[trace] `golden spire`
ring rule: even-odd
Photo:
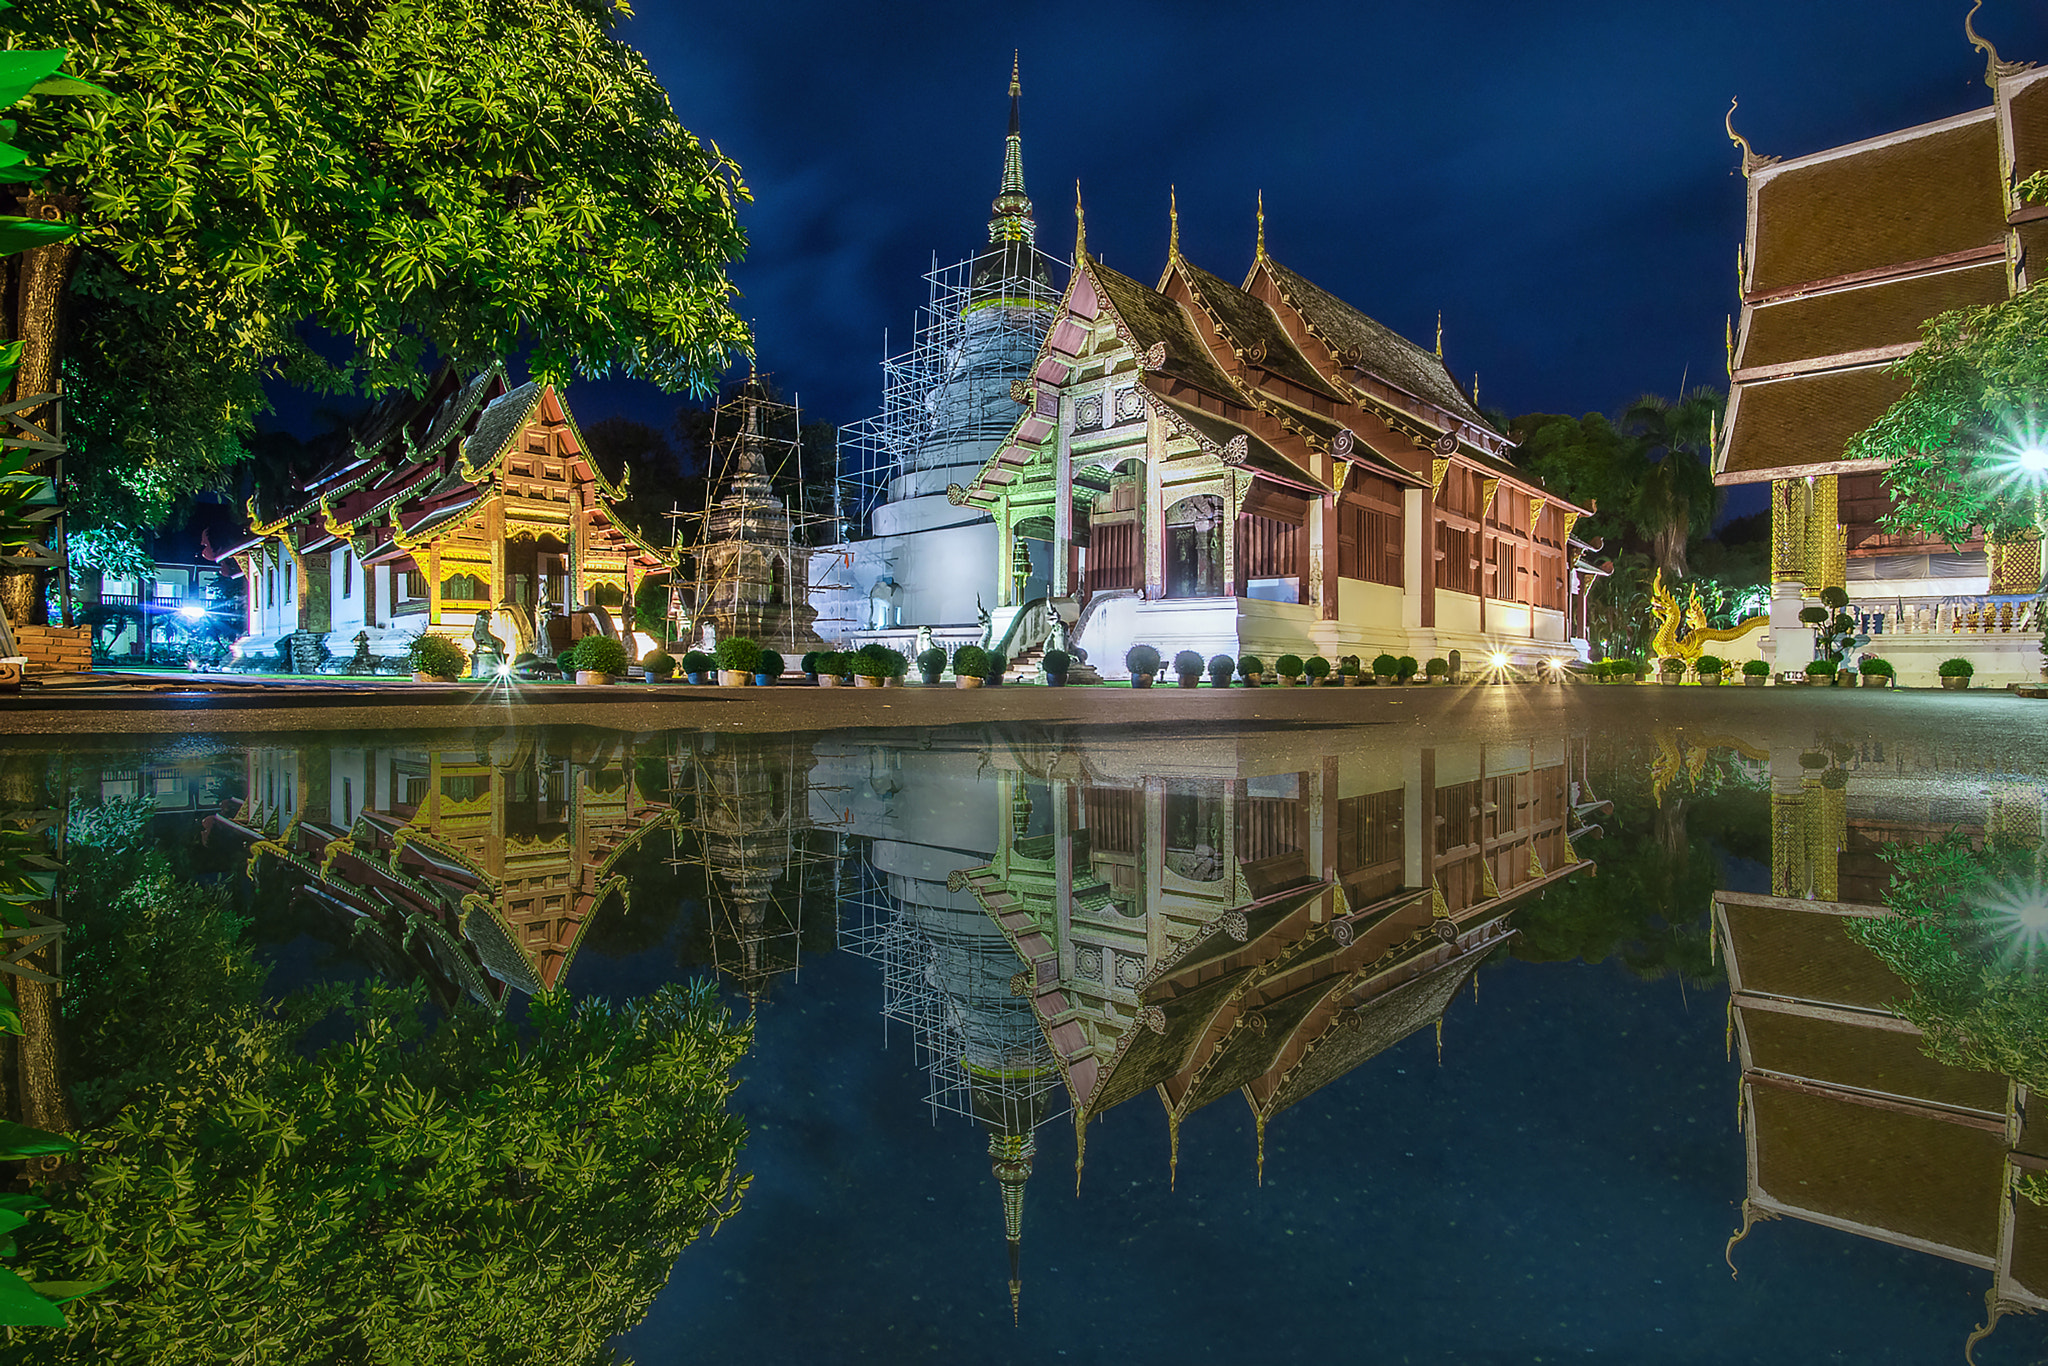
[[[1263,193],[1262,189],[1258,191],[1256,218],[1257,229],[1256,236],[1256,256],[1260,259],[1264,259],[1266,255],[1265,230],[1265,216],[1263,206]]]
[[[1013,1327],[1018,1321],[1021,1291],[1020,1257],[1021,1227],[1025,1184],[1031,1173],[1036,1150],[1034,1136],[1028,1131],[1020,1135],[991,1134],[988,1148],[992,1170],[1001,1191],[1009,1267],[1008,1287],[1013,1311]]]
[[[1076,1178],[1075,1191],[1078,1199],[1080,1188],[1082,1171],[1084,1165],[1087,1116],[1085,1109],[1078,1108],[1074,1111],[1076,1136],[1076,1148],[1075,1171]]]
[[[1076,229],[1075,262],[1078,266],[1086,258],[1085,227],[1085,220],[1081,194],[1081,185],[1077,178],[1076,185],[1075,210]]]
[[[1020,95],[1021,91],[1020,80],[1019,49],[1013,49],[1013,68],[1009,91],[1010,96],[1014,99]]]
[[[1169,260],[1179,257],[1179,225],[1175,187],[1169,184],[1169,211],[1170,225]]]
[[[1440,308],[1438,316],[1436,330],[1435,355],[1440,362],[1443,358],[1443,337],[1444,333],[1443,322],[1443,315]]]

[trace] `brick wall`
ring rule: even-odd
[[[18,626],[13,628],[19,650],[26,660],[25,671],[29,673],[56,673],[89,671],[91,667],[90,627],[84,626],[68,628],[40,626]]]

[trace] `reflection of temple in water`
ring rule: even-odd
[[[1110,745],[1052,754],[1042,749],[991,750],[991,831],[933,830],[916,845],[900,837],[926,828],[915,812],[900,812],[873,845],[874,891],[859,941],[885,968],[885,1013],[911,1024],[936,1107],[971,1116],[985,1128],[1002,1203],[1016,1297],[1023,1200],[1040,1124],[1071,1114],[1079,1179],[1091,1120],[1148,1091],[1162,1104],[1170,1177],[1177,1166],[1180,1126],[1193,1111],[1236,1093],[1252,1110],[1262,1175],[1266,1126],[1275,1116],[1421,1028],[1438,1025],[1454,993],[1512,932],[1506,918],[1519,900],[1586,866],[1570,844],[1578,792],[1564,743],[1357,751],[1291,769],[1284,757],[1230,754],[1210,769]],[[872,755],[867,787],[892,799],[904,788],[888,768],[918,755]],[[960,854],[979,845],[993,852],[963,868]]]
[[[251,747],[246,796],[235,812],[214,821],[251,841],[251,874],[268,864],[284,869],[295,891],[352,919],[359,936],[369,932],[388,968],[405,964],[426,974],[445,1000],[462,995],[501,1008],[510,989],[532,996],[560,985],[594,916],[615,897],[623,914],[630,905],[630,888],[615,865],[652,830],[669,827],[671,807],[641,791],[632,749],[614,737],[523,730],[486,742],[430,746],[420,742],[354,748],[320,745]]]
[[[2048,1211],[2015,1189],[2020,1177],[2048,1170],[2048,1135],[2030,1121],[2027,1091],[1999,1075],[1939,1063],[1922,1051],[1920,1030],[1892,1013],[1908,986],[1845,929],[1851,922],[1886,914],[1879,900],[1890,876],[1880,850],[1957,831],[2042,838],[2045,790],[2040,783],[1987,780],[1977,771],[1943,770],[1939,757],[1907,746],[1870,744],[1771,754],[1772,894],[1716,893],[1715,930],[1730,975],[1730,1045],[1738,1053],[1747,1174],[1742,1226],[1729,1245],[1729,1258],[1756,1221],[1789,1217],[1989,1270],[1991,1316],[1970,1342],[1971,1347],[2004,1312],[2048,1308]]]

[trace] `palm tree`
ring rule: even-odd
[[[1652,561],[1672,581],[1687,575],[1687,553],[1690,539],[1710,534],[1719,496],[1711,478],[1711,449],[1726,397],[1709,386],[1696,386],[1675,401],[1647,393],[1628,407],[1618,425],[1650,466],[1631,499],[1630,517],[1650,544]]]

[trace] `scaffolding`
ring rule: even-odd
[[[1026,380],[1064,290],[1051,282],[1068,274],[1071,265],[1028,243],[997,243],[978,255],[941,268],[936,259],[925,277],[929,297],[918,313],[909,349],[883,358],[883,402],[879,413],[840,429],[838,443],[838,498],[849,537],[863,537],[874,506],[887,499],[889,482],[900,475],[951,463],[934,446],[955,450],[966,442],[992,447],[1014,424],[1018,411],[1011,384]]]
[[[1070,1103],[1049,1044],[1032,1024],[1029,1065],[971,1071],[967,1012],[940,989],[936,968],[942,947],[933,933],[904,912],[888,891],[886,879],[863,850],[858,858],[848,858],[851,876],[842,906],[843,945],[852,953],[875,962],[883,969],[883,1019],[908,1028],[915,1065],[926,1074],[926,1100],[935,1124],[940,1113],[984,1121],[992,1109],[1030,1117],[1034,1127],[1067,1115]],[[1006,941],[993,936],[943,947],[970,960],[969,979],[998,980],[1010,977],[1021,963]]]
[[[733,396],[713,409],[706,505],[701,512],[670,510],[676,569],[671,573],[668,613],[672,637],[696,643],[707,621],[715,631],[744,635],[777,650],[800,648],[810,634],[808,557],[813,545],[837,535],[837,510],[813,511],[806,495],[800,397],[787,404],[771,397],[765,375],[751,374]],[[823,538],[815,534],[819,527],[831,528]]]

